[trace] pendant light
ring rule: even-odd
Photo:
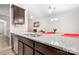
[[[49,6],[48,10],[50,14],[51,12],[52,14],[52,9],[50,5]]]
[[[52,13],[52,10],[54,14],[56,7],[54,4],[52,9],[50,5],[49,8],[49,13]],[[51,21],[58,21],[59,20],[56,16],[55,18],[51,18]]]

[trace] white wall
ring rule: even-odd
[[[59,21],[53,24],[57,25],[58,31],[58,32],[63,33],[79,33],[79,7],[78,9],[74,9],[70,11],[58,14],[57,14],[53,17],[58,17],[59,19]]]
[[[53,15],[52,13],[52,17],[60,18],[59,19],[59,21],[55,22],[51,22],[50,18],[45,17],[43,18],[39,17],[41,18],[31,19],[29,17],[28,24],[29,22],[28,26],[28,30],[31,31],[33,30],[33,22],[35,21],[39,21],[40,23],[40,27],[38,27],[38,31],[42,29],[46,31],[53,31],[53,28],[57,28],[57,32],[60,33],[79,33],[79,8],[76,8],[69,10],[57,13]],[[36,8],[36,10],[37,10],[37,9]],[[42,13],[42,12],[41,11],[41,13]],[[37,13],[37,15],[38,15],[38,14]],[[35,16],[35,15],[34,14],[34,16]]]
[[[43,18],[41,19],[29,19],[28,22],[28,31],[33,31],[34,27],[33,26],[33,22],[38,21],[40,22],[40,26],[37,28],[36,28],[39,32],[41,30],[48,31],[52,31],[52,21],[51,23],[50,19]]]
[[[63,10],[63,12],[62,11],[61,12],[59,12],[58,13],[56,12],[56,14],[54,13],[54,14],[53,13],[51,17],[56,17],[56,18],[59,18],[59,21],[56,22],[51,22],[51,20],[50,20],[50,16],[47,11],[48,11],[48,8],[47,7],[48,5],[45,5],[42,7],[42,4],[40,8],[40,5],[37,5],[38,6],[34,5],[32,6],[32,5],[28,5],[26,4],[26,5],[24,5],[23,4],[21,5],[21,4],[18,4],[17,6],[21,7],[23,8],[26,9],[26,12],[25,12],[25,24],[24,25],[18,25],[18,26],[16,26],[11,23],[11,31],[17,31],[17,32],[26,32],[26,31],[32,31],[33,30],[33,23],[34,21],[39,21],[40,22],[40,27],[38,27],[38,31],[42,29],[42,30],[45,30],[45,31],[53,31],[53,26],[54,28],[57,28],[57,31],[58,33],[65,33],[66,32],[66,33],[69,33],[70,32],[70,33],[79,33],[78,29],[79,30],[78,24],[79,25],[79,16],[78,16],[79,15],[79,8],[78,8],[78,4],[76,8],[74,6],[76,6],[76,5],[73,5],[71,9],[67,9],[67,11],[65,11]],[[30,19],[30,15],[34,16],[35,18],[34,19]],[[42,15],[42,14],[45,15],[44,17],[43,16],[38,16],[38,17],[36,17],[37,15]],[[60,9],[60,8],[57,7],[57,10]],[[29,8],[29,10],[31,10],[31,12],[30,11],[28,11],[28,8]],[[42,7],[43,9],[40,9]],[[38,9],[40,9],[38,12]],[[35,10],[37,13],[35,13]],[[45,11],[44,14],[43,11]],[[71,6],[70,4],[69,6]],[[44,6],[45,8],[43,8]],[[62,7],[61,9],[63,9]],[[45,12],[47,12],[46,14]],[[61,7],[62,5],[60,6]],[[36,6],[36,7],[33,6]],[[65,6],[64,6],[65,9]],[[33,8],[36,8],[36,9]],[[39,8],[38,7],[39,6]],[[39,12],[39,11],[41,11]],[[74,8],[73,8],[74,7]],[[46,9],[47,8],[47,9]],[[45,10],[46,10],[46,11]],[[34,12],[33,12],[34,11]],[[30,13],[29,12],[30,12]],[[12,21],[11,22],[12,22]]]

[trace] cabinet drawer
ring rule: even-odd
[[[27,38],[22,37],[18,36],[19,41],[23,42],[23,43],[28,45],[32,47],[33,47],[33,41]]]
[[[59,50],[55,48],[49,46],[36,42],[35,45],[35,50],[37,50],[46,55],[67,55],[67,53]]]

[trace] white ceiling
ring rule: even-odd
[[[50,15],[48,11],[49,5],[47,4],[28,4],[20,5],[21,4],[17,5],[27,10],[28,9],[29,9],[29,13],[33,16],[35,17],[33,18],[43,18],[51,16]],[[79,8],[79,5],[77,4],[57,4],[53,5],[54,4],[51,5],[52,9],[52,14],[57,13],[59,13],[71,10],[78,8]],[[54,5],[56,9],[54,11],[53,9]]]
[[[10,16],[8,15],[10,15],[10,5],[8,4],[0,4],[0,15]]]

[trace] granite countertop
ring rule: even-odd
[[[36,35],[35,33],[31,32],[10,32],[12,33],[20,36],[25,37],[38,42],[51,46],[62,50],[65,51],[75,54],[78,54],[79,56],[79,38],[74,38],[61,36],[61,34],[41,34],[37,33],[37,35],[41,35],[40,36],[36,36],[34,37],[26,34],[35,34]]]

